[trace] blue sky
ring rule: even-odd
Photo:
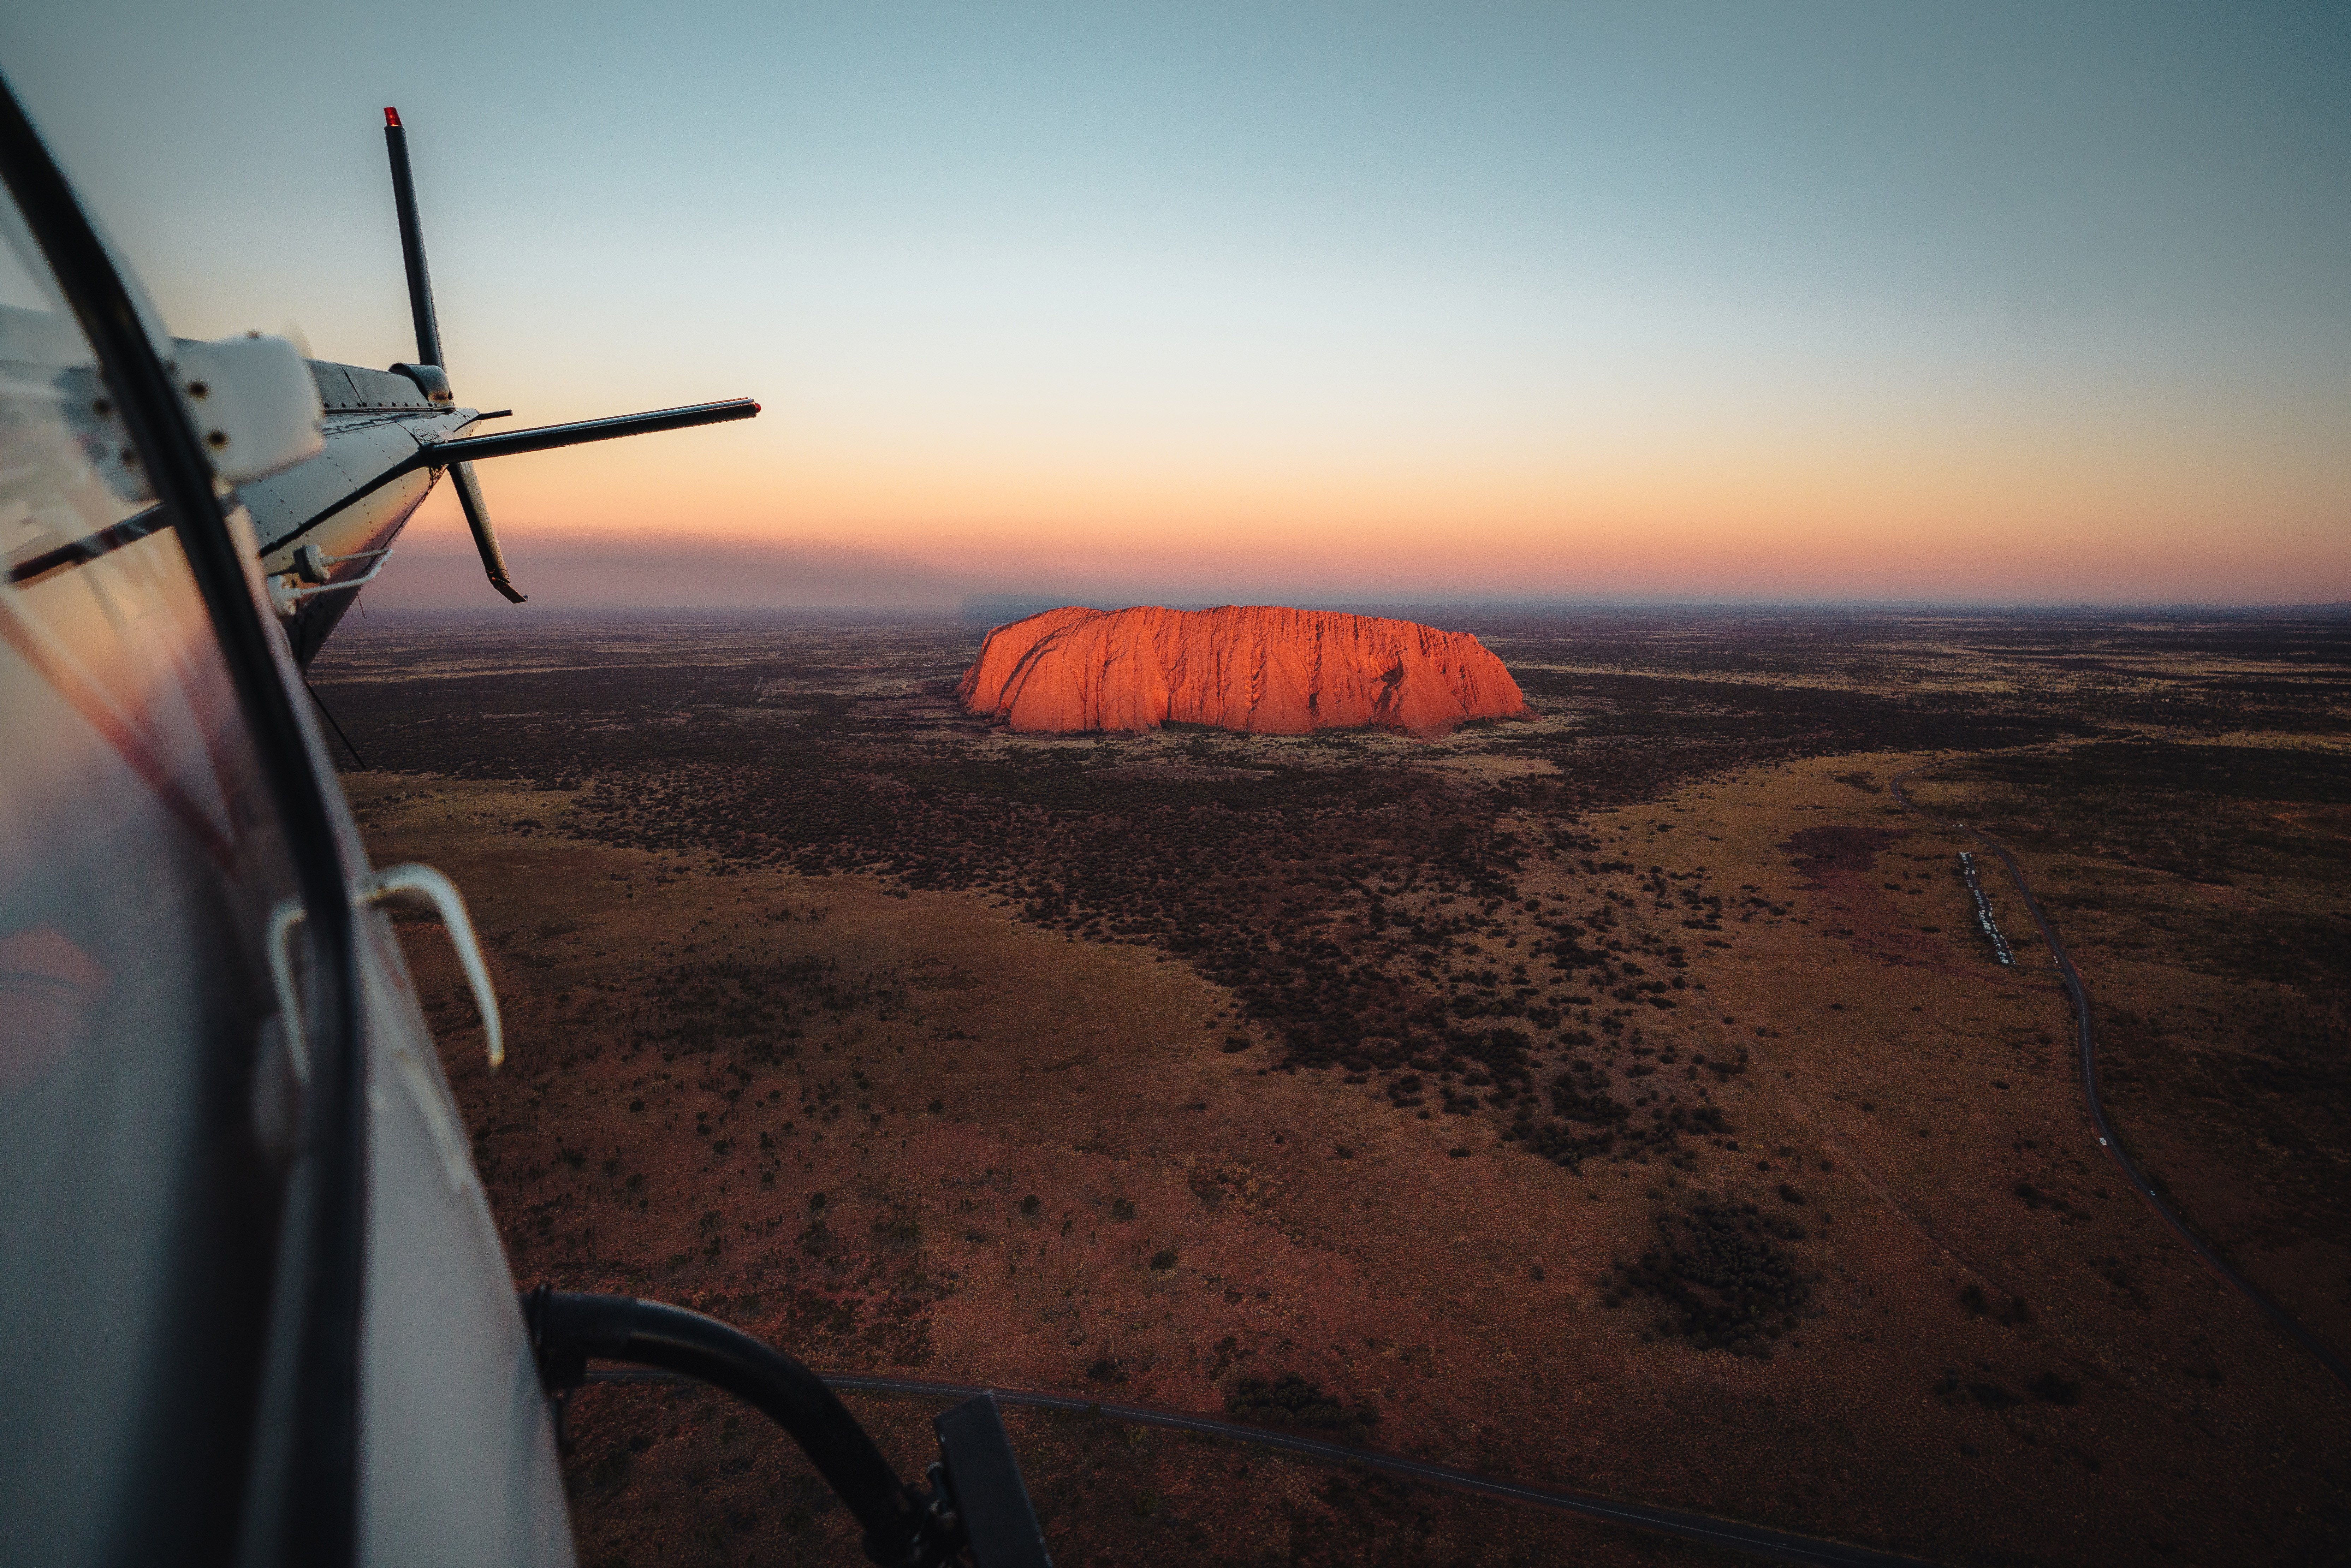
[[[504,526],[549,548],[666,529],[732,549],[856,550],[868,594],[906,583],[1188,598],[1462,592],[2067,599],[2351,597],[2342,537],[2351,496],[2351,9],[2334,7],[1729,5],[1555,6],[484,6],[462,13],[243,5],[233,11],[100,2],[0,18],[0,66],[182,332],[300,326],[319,355],[381,364],[412,353],[378,130],[387,102],[412,124],[451,371],[465,401],[554,420],[748,392],[768,405],[757,424],[510,462],[485,472]]]

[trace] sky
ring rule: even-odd
[[[484,464],[479,472],[517,582],[542,606],[949,606],[980,595],[1111,603],[1531,601],[2304,603],[2351,599],[2351,6],[2163,4],[1119,5],[481,5],[464,9],[80,1],[0,9],[0,68],[177,332],[298,331],[317,356],[379,366],[414,357],[380,126],[388,103],[408,122],[449,371],[463,404],[515,410],[514,427],[750,394],[758,420]],[[435,493],[370,603],[489,607],[452,497]]]

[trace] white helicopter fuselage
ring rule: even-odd
[[[482,418],[478,411],[436,403],[413,382],[400,373],[315,360],[308,362],[319,393],[323,449],[318,455],[265,478],[239,486],[238,494],[253,521],[261,566],[299,664],[306,664],[351,604],[361,583],[381,569],[398,535],[441,476],[438,467],[413,468],[371,487],[379,477],[413,461],[420,449],[470,434]],[[326,570],[314,581],[297,554],[311,547]]]

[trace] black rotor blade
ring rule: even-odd
[[[746,398],[446,441],[422,448],[411,466],[431,465],[543,451],[569,445],[754,417],[761,412],[758,402]]]
[[[404,130],[395,108],[385,108],[385,131],[413,316],[417,341],[418,363],[446,369],[437,324]]]
[[[522,603],[527,599],[511,582],[471,463],[460,462],[450,466],[449,473],[491,585],[512,602]]]
[[[475,459],[542,451],[572,444],[753,417],[760,412],[755,400],[737,400],[525,430],[496,435],[425,444],[321,507],[278,541],[282,545],[307,533],[334,515],[406,474],[423,469],[465,468]],[[85,539],[72,549],[71,559],[79,559],[84,548],[98,555],[142,536],[145,530],[125,533],[127,523]],[[472,499],[465,503],[478,540],[490,534],[486,511],[469,473],[459,484],[461,501],[470,493]],[[26,565],[46,570],[68,560],[68,552],[52,551]],[[494,543],[485,550],[485,563],[495,581],[503,579]]]

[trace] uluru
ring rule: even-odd
[[[1524,695],[1501,662],[1472,635],[1393,619],[1278,607],[1227,606],[1194,612],[1144,606],[1110,612],[1073,606],[1051,610],[991,630],[956,691],[965,710],[998,718],[1018,732],[1143,731],[1173,722],[1207,725],[1243,733],[1296,735],[1326,728],[1376,727],[1434,739],[1471,719],[1526,716]]]

